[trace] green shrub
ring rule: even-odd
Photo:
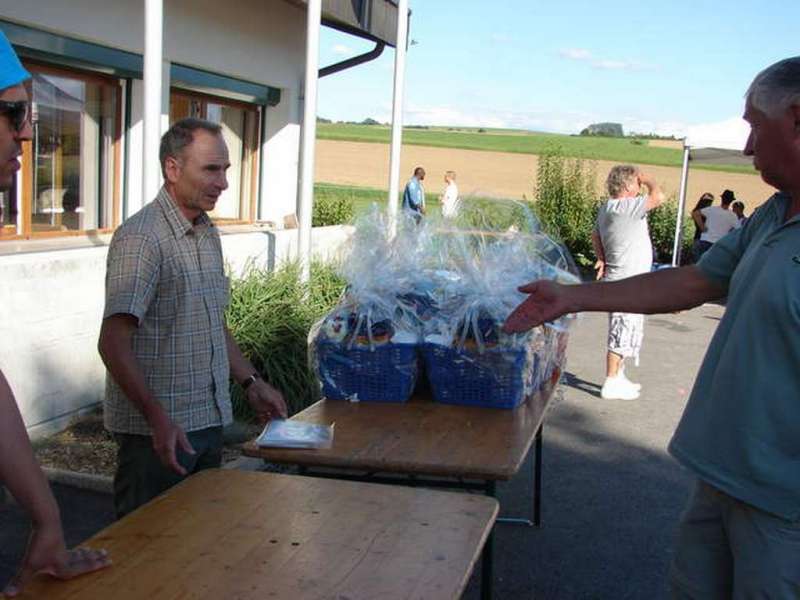
[[[571,253],[579,267],[589,267],[595,261],[591,238],[591,233],[594,227],[598,203],[594,163],[580,159],[568,158],[562,155],[558,149],[551,149],[539,156],[533,210],[540,221],[543,230],[556,240],[562,242]]]
[[[675,198],[671,197],[660,206],[648,212],[648,222],[651,240],[657,261],[661,263],[670,263],[672,259],[674,240],[675,227],[677,216],[678,204]],[[694,230],[691,219],[684,215],[682,230],[682,258],[690,258]]]
[[[342,224],[352,222],[354,214],[354,199],[352,194],[338,192],[334,193],[328,190],[315,188],[314,201],[312,217],[312,226],[317,227]]]
[[[251,266],[246,271],[243,277],[232,280],[230,305],[226,315],[228,327],[243,352],[265,379],[281,391],[292,414],[306,407],[318,399],[319,389],[307,358],[307,338],[311,326],[335,305],[344,287],[344,283],[330,264],[313,263],[311,281],[307,286],[300,282],[300,268],[298,263],[286,263],[272,272]],[[239,385],[232,383],[231,390],[234,413],[237,419],[251,420],[252,414]]]

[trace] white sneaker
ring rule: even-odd
[[[641,384],[632,382],[627,378],[624,372],[624,368],[620,368],[617,376],[622,379],[635,389],[638,391],[641,391]]]
[[[601,398],[608,400],[618,399],[621,400],[633,400],[639,398],[639,389],[633,384],[623,377],[618,376],[612,377],[607,377],[601,389]]]

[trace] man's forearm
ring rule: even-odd
[[[708,278],[695,266],[662,270],[612,282],[597,282],[573,286],[570,291],[570,312],[626,312],[646,314],[669,312],[691,308],[711,300],[719,299],[725,295],[725,289]]]
[[[59,510],[45,477],[35,458],[25,427],[11,389],[0,371],[0,482],[6,486],[17,501],[30,515],[36,525],[60,524]]]
[[[231,375],[236,382],[240,383],[252,375],[255,371],[254,366],[241,351],[238,345],[227,327],[225,329],[227,349]]]
[[[597,259],[601,261],[605,262],[605,256],[604,249],[601,238],[597,232],[598,231],[592,231],[592,242],[594,251]]]

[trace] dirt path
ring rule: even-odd
[[[424,166],[428,174],[426,189],[430,192],[442,193],[444,186],[442,178],[445,170],[455,170],[458,175],[458,185],[462,195],[481,195],[512,198],[531,197],[537,165],[537,156],[531,155],[429,147],[407,145],[402,150],[401,181],[405,181],[416,165]],[[389,145],[381,144],[317,140],[316,181],[336,184],[388,188]],[[687,202],[691,207],[702,192],[709,191],[718,196],[725,189],[732,189],[745,204],[747,214],[775,191],[755,175],[715,172],[696,169],[690,170]],[[669,195],[677,195],[680,183],[680,168],[643,165],[643,169],[653,174]],[[606,174],[615,163],[604,161],[597,161],[598,189],[602,189]]]

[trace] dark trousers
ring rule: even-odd
[[[712,247],[713,243],[706,241],[696,240],[693,245],[693,249],[694,261],[698,262],[704,253],[708,251]]]
[[[163,465],[153,448],[151,436],[115,433],[114,437],[118,446],[117,455],[117,468],[113,482],[115,511],[118,520],[186,478]],[[222,427],[213,427],[187,433],[187,437],[195,452],[194,456],[177,448],[177,459],[190,475],[205,469],[217,468],[221,465],[223,444]]]

